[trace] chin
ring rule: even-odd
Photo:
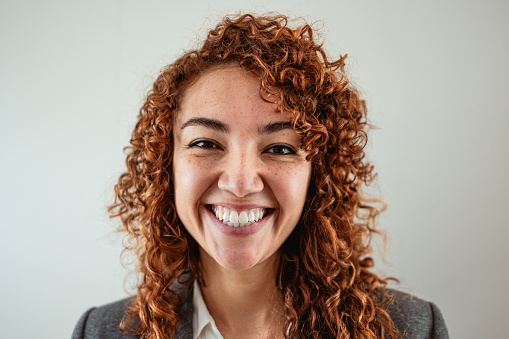
[[[213,257],[219,265],[226,269],[233,271],[239,272],[246,271],[252,268],[258,264],[260,260],[256,258],[250,253],[244,253],[235,252],[231,253],[223,253],[219,254],[217,259]]]
[[[230,250],[223,249],[218,251],[215,256],[211,256],[220,266],[228,270],[238,272],[246,271],[252,268],[261,262],[261,258],[252,251],[248,249],[244,249],[240,251]]]
[[[255,265],[252,264],[248,262],[244,262],[238,261],[236,262],[226,262],[221,264],[222,267],[228,270],[236,272],[242,272],[247,271],[255,266]]]

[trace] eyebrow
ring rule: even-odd
[[[229,129],[227,125],[219,121],[212,119],[198,117],[200,118],[192,118],[183,123],[181,127],[181,130],[187,127],[192,126],[202,126],[218,131],[228,133]]]
[[[258,134],[269,134],[278,132],[282,130],[288,129],[292,129],[293,131],[292,123],[287,121],[279,121],[281,122],[276,122],[270,123],[266,125],[261,128],[259,126],[258,130]]]
[[[202,126],[214,130],[221,132],[227,133],[230,131],[228,126],[220,121],[208,118],[199,117],[195,118],[191,118],[181,125],[181,130],[187,127],[194,126]],[[293,129],[292,123],[287,121],[279,121],[270,123],[262,127],[258,127],[258,134],[270,134],[278,132],[282,130],[289,129]]]

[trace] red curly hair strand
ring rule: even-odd
[[[302,147],[307,153],[307,160],[312,163],[312,177],[309,195],[300,221],[281,249],[277,284],[283,294],[286,320],[280,332],[285,338],[304,337],[369,338],[400,337],[384,307],[389,300],[385,291],[387,280],[371,272],[370,243],[372,235],[380,232],[375,229],[375,220],[380,212],[374,201],[364,198],[361,193],[362,184],[370,184],[374,178],[373,166],[366,160],[364,151],[367,141],[366,104],[346,78],[344,67],[345,56],[331,61],[315,38],[312,26],[305,24],[293,29],[288,26],[288,19],[282,15],[259,17],[243,15],[235,18],[227,17],[211,31],[200,49],[187,52],[161,72],[141,109],[127,152],[127,172],[121,175],[115,188],[116,200],[109,209],[112,217],[120,217],[132,250],[138,259],[137,268],[142,277],[135,302],[122,326],[145,338],[165,338],[173,334],[179,321],[177,311],[180,301],[177,294],[168,287],[176,280],[190,274],[189,283],[200,278],[197,244],[180,222],[176,212],[172,171],[174,116],[178,110],[183,93],[204,71],[232,62],[260,78],[262,91],[275,95],[277,110],[291,119],[296,132],[302,135]]]

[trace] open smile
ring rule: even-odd
[[[234,210],[223,206],[217,205],[209,205],[208,207],[218,220],[219,220],[224,224],[231,227],[242,227],[250,225],[264,218],[271,213],[271,209],[265,208],[259,208],[243,210]]]

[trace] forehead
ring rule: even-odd
[[[209,70],[204,73],[188,88],[184,92],[177,115],[177,123],[186,118],[196,115],[219,118],[224,117],[237,117],[248,116],[262,118],[262,116],[271,116],[271,118],[279,120],[284,118],[276,112],[275,97],[268,94],[261,95],[261,82],[258,77],[244,70],[238,66],[226,65]]]

